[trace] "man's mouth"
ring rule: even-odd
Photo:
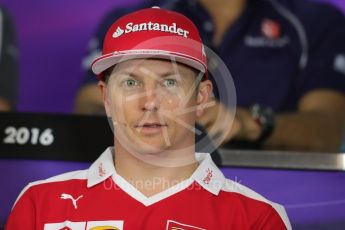
[[[166,124],[156,123],[146,123],[138,125],[137,124],[136,128],[159,128],[168,126]]]
[[[155,135],[162,135],[163,130],[167,127],[167,124],[156,122],[145,122],[147,123],[140,124],[136,126],[136,130],[143,135],[150,135],[148,136]]]

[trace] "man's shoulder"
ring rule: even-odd
[[[79,184],[81,185],[86,184],[88,170],[79,170],[77,171],[73,171],[61,174],[42,180],[35,181],[28,184],[22,191],[18,197],[18,199],[23,196],[23,195],[29,191],[34,193],[41,192],[45,192],[51,190],[55,190],[59,188],[59,187],[63,188],[67,186],[65,185],[72,184],[76,185]]]
[[[76,179],[86,179],[87,177],[87,173],[88,169],[83,169],[85,170],[80,170],[72,171],[56,175],[46,179],[33,182],[34,183],[40,184],[58,182],[62,182],[71,180]]]
[[[274,203],[270,201],[263,196],[251,189],[243,185],[238,182],[233,181],[229,179],[226,179],[221,189],[221,193],[222,192],[224,196],[228,196],[238,200],[242,202],[253,202],[261,204],[264,206],[272,206]]]
[[[289,230],[290,223],[287,215],[285,210],[283,206],[267,199],[263,196],[251,189],[237,182],[233,181],[229,179],[226,179],[220,191],[220,195],[227,204],[227,200],[233,205],[237,205],[244,208],[246,210],[246,214],[256,216],[261,219],[263,215],[264,216],[272,215],[276,217],[281,219]]]

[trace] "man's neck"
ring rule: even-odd
[[[115,153],[114,162],[117,173],[127,181],[130,183],[146,196],[149,197],[161,192],[189,178],[197,168],[198,164],[195,160],[195,152],[190,150],[184,153],[180,152],[179,155],[186,156],[182,159],[178,159],[178,156],[175,157],[170,155],[169,151],[165,151],[162,153],[155,153],[152,157],[149,154],[139,155],[141,153],[133,154],[128,151],[119,144],[115,144]],[[186,164],[181,164],[181,160],[188,163]]]
[[[203,5],[210,15],[215,25],[215,30],[213,40],[214,46],[219,46],[223,38],[225,32],[238,18],[241,15],[245,8],[248,0],[200,0],[201,5]]]

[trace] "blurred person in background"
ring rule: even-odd
[[[220,56],[231,72],[237,92],[237,110],[233,126],[217,122],[215,111],[220,111],[223,116],[234,116],[227,106],[217,101],[216,105],[212,107],[197,121],[208,130],[209,135],[217,141],[218,134],[224,132],[227,136],[221,144],[225,148],[254,148],[314,151],[339,151],[345,120],[345,19],[341,12],[329,4],[306,0],[175,0],[173,1],[146,1],[134,7],[115,9],[107,15],[100,25],[95,35],[90,41],[88,54],[84,61],[84,66],[89,66],[89,61],[100,53],[100,49],[106,30],[114,19],[134,10],[155,5],[182,13],[188,17],[197,25],[205,44]],[[104,113],[101,96],[98,91],[97,84],[92,77],[92,72],[88,68],[85,80],[76,97],[75,112],[80,113]],[[212,64],[210,68],[217,68],[217,63],[209,59]]]
[[[14,110],[16,107],[17,94],[18,68],[17,47],[16,42],[16,38],[14,25],[10,17],[4,8],[0,7],[0,111],[7,111]]]

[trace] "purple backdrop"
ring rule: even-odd
[[[63,0],[31,0],[27,1],[17,0],[0,0],[0,4],[5,5],[13,16],[17,29],[19,39],[20,59],[20,92],[18,109],[21,111],[70,112],[72,108],[74,95],[82,78],[81,60],[86,51],[88,41],[101,19],[106,13],[111,8],[122,5],[133,4],[141,0],[104,0],[100,1],[96,0],[75,0],[71,1]],[[332,2],[339,6],[345,11],[345,2],[342,0],[322,0]]]
[[[12,16],[16,25],[19,43],[20,57],[20,89],[18,110],[23,111],[70,112],[72,108],[74,95],[82,78],[81,59],[86,52],[88,41],[96,29],[97,25],[111,8],[121,6],[134,4],[140,0],[104,0],[100,1],[96,0],[75,0],[71,1],[63,0],[31,0],[27,1],[17,0],[0,0],[1,5],[4,5]]]

